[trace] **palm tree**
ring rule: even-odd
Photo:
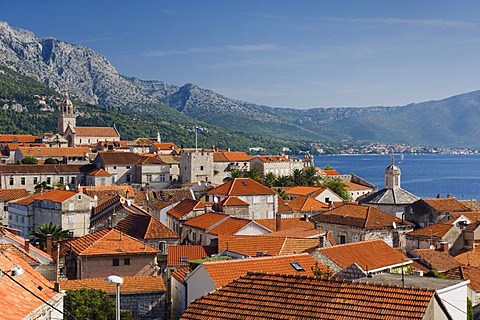
[[[291,178],[294,185],[296,186],[300,186],[304,185],[304,178],[303,173],[301,169],[294,169],[292,172]]]
[[[249,178],[258,182],[261,182],[263,177],[262,176],[260,173],[259,169],[256,167],[251,167],[250,170],[247,175]]]
[[[304,180],[306,185],[311,186],[315,186],[318,182],[319,178],[317,175],[317,173],[314,167],[309,167],[304,170]]]
[[[275,184],[276,180],[276,177],[274,173],[270,172],[266,174],[265,173],[263,180],[263,184],[266,186],[271,188]]]
[[[37,226],[35,230],[31,232],[29,237],[33,243],[38,242],[40,250],[46,250],[46,243],[47,235],[52,235],[52,243],[55,245],[57,242],[69,237],[69,230],[64,230],[60,227],[51,223],[45,223]]]
[[[232,169],[230,172],[230,176],[227,177],[222,180],[225,182],[227,182],[236,178],[240,178],[243,177],[243,173],[240,170],[236,169]]]
[[[287,187],[292,185],[292,183],[291,176],[287,175],[281,175],[276,178],[275,186],[280,187]]]

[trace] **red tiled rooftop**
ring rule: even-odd
[[[158,240],[159,239],[177,239],[180,237],[176,233],[163,224],[154,217],[146,215],[130,214],[120,221],[114,228],[134,237],[138,239],[153,240],[152,239]]]
[[[428,226],[423,228],[408,232],[406,235],[410,237],[414,237],[435,238],[443,238],[447,233],[449,231],[453,228],[455,228],[456,227],[451,224],[447,223],[438,223],[440,224],[436,224]]]
[[[78,193],[74,191],[60,190],[48,190],[50,191],[45,191],[41,193],[37,194],[37,196],[34,200],[47,200],[60,203],[76,195]]]
[[[204,210],[206,206],[210,206],[214,203],[208,202],[204,202],[197,200],[189,198],[188,198],[181,200],[178,204],[171,209],[167,211],[167,214],[171,215],[178,219],[180,219],[189,213],[195,210]]]
[[[435,297],[435,290],[407,288],[380,285],[376,284],[353,283],[322,279],[297,274],[291,275],[256,273],[250,273],[243,276],[220,289],[210,293],[192,302],[182,316],[182,319],[232,319],[231,315],[235,315],[235,319],[316,319],[321,320],[372,319],[415,319],[420,320],[429,317],[426,313]]]
[[[23,157],[31,156],[38,157],[86,157],[84,156],[91,152],[89,147],[19,147],[18,150],[22,153]]]
[[[276,195],[276,192],[272,189],[267,187],[252,179],[246,178],[235,178],[211,190],[206,194],[211,195],[234,196],[251,195]]]
[[[450,279],[461,280],[470,280],[470,283],[468,285],[472,290],[476,291],[480,291],[480,266],[465,265],[461,266],[458,266],[444,272],[441,274],[450,277]]]
[[[417,257],[420,258],[421,262],[429,267],[429,269],[433,269],[439,271],[445,271],[456,267],[460,265],[448,252],[446,252],[430,249],[416,249],[418,250],[413,250],[412,254]]]
[[[431,207],[437,211],[440,212],[447,212],[445,211],[453,212],[470,211],[470,208],[469,208],[454,198],[444,198],[436,199],[438,198],[433,199],[426,198],[422,199],[421,199]]]
[[[225,151],[217,151],[219,152],[214,152],[213,156],[214,162],[249,162],[252,157],[245,152]]]
[[[317,249],[321,254],[333,261],[342,268],[350,267],[354,262],[365,271],[370,270],[374,270],[390,266],[397,265],[404,263],[411,263],[411,260],[401,253],[388,245],[382,240],[372,240],[327,247]]]
[[[198,260],[209,256],[204,246],[198,245],[178,245],[176,246],[168,246],[167,265],[170,266],[187,266],[189,265],[188,261]]]
[[[307,221],[301,218],[282,218],[281,221],[281,230],[283,230],[301,227],[306,229],[310,229],[314,227],[314,226],[313,222]],[[272,219],[259,219],[253,220],[256,222],[271,231],[276,231],[276,219],[274,218]]]
[[[143,294],[165,292],[166,288],[163,280],[161,276],[122,276],[124,281],[121,287],[121,294]],[[60,281],[60,286],[61,290],[77,290],[85,288],[101,290],[106,292],[108,294],[112,295],[116,293],[116,286],[113,284],[107,283],[104,278],[89,278],[91,279],[69,280]]]
[[[22,198],[29,195],[27,194],[29,194],[26,189],[0,189],[0,200],[3,201],[9,201]]]
[[[464,266],[468,265],[475,266],[480,266],[480,246],[476,246],[473,250],[464,252],[454,257],[454,259]]]
[[[114,137],[119,138],[119,134],[118,133],[114,127],[75,127],[76,135],[79,137]]]
[[[285,192],[290,195],[298,195],[298,196],[302,195],[304,196],[311,195],[321,190],[324,190],[324,188],[315,187],[307,186],[294,186],[296,187],[291,187],[286,189]]]
[[[289,162],[289,159],[286,157],[282,155],[279,156],[275,155],[272,155],[268,156],[258,156],[254,157],[254,158],[266,163],[279,162]]]
[[[186,221],[183,225],[204,230],[206,230],[209,228],[213,227],[222,221],[228,219],[229,217],[230,216],[224,214],[211,212],[208,212],[193,218]]]
[[[233,196],[228,196],[230,197],[227,197],[223,200],[218,203],[219,205],[224,207],[235,206],[249,206],[249,203],[246,202],[242,200],[237,197]]]
[[[237,232],[243,228],[248,224],[252,221],[251,220],[232,217],[228,218],[228,219],[221,223],[217,226],[210,230],[208,233],[214,235],[225,234],[229,235],[237,233]]]
[[[309,196],[298,196],[298,197],[288,202],[288,205],[294,210],[302,212],[317,211],[324,211],[329,209],[329,206],[326,204]]]

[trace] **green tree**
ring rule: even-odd
[[[56,159],[51,158],[47,158],[44,163],[47,164],[58,164],[58,160]]]
[[[38,193],[45,190],[49,190],[54,189],[45,181],[43,181],[34,186],[35,193]]]
[[[278,188],[274,190],[277,192],[276,193],[284,200],[288,200],[288,195],[284,189],[282,188]]]
[[[327,164],[324,168],[324,170],[334,170],[334,168],[328,165]]]
[[[262,182],[263,178],[261,174],[260,173],[259,169],[256,167],[251,167],[247,174],[247,177],[258,182]]]
[[[58,226],[51,223],[47,223],[39,225],[35,229],[35,230],[30,233],[30,238],[33,243],[38,242],[40,250],[46,250],[46,243],[47,235],[52,235],[52,242],[55,247],[59,240],[60,241],[64,239],[69,237],[69,232],[66,230],[62,230],[62,228]]]
[[[473,320],[474,318],[473,308],[471,299],[467,297],[467,320]]]
[[[292,171],[291,178],[293,185],[297,186],[301,186],[304,185],[304,178],[303,173],[301,169],[295,169]]]
[[[22,164],[38,164],[38,159],[32,156],[26,156],[28,157],[24,157],[20,162]]]
[[[285,187],[292,186],[292,183],[291,176],[287,175],[282,175],[277,177],[276,176],[275,186],[280,187]]]
[[[328,188],[334,192],[338,195],[343,199],[348,201],[352,200],[352,199],[349,193],[348,194],[347,185],[339,178],[329,178],[325,180],[320,184],[323,187]]]
[[[107,295],[104,291],[93,289],[82,289],[78,290],[67,290],[65,299],[64,300],[64,308],[70,312],[77,320],[88,320],[92,319],[105,320],[115,319],[116,311],[115,301]]]
[[[268,187],[270,187],[270,188],[274,186],[276,181],[276,177],[274,173],[270,172],[266,174],[265,173],[263,180],[263,184]]]
[[[319,178],[316,171],[314,167],[309,167],[305,169],[303,173],[304,180],[304,184],[308,186],[314,186],[318,183],[319,179]]]
[[[243,173],[240,170],[236,169],[232,169],[229,176],[223,179],[224,183],[225,182],[232,180],[236,178],[240,178],[243,177]]]

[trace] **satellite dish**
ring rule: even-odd
[[[200,180],[199,182],[198,180],[197,185],[200,186],[201,184]]]
[[[96,202],[98,200],[98,196],[96,195],[95,194],[93,198]]]
[[[125,203],[125,198],[121,197],[120,199],[120,203],[123,203],[121,204]]]
[[[65,187],[66,192],[67,191],[71,190],[70,189],[68,185],[66,186]]]
[[[429,248],[432,250],[436,249],[435,248],[435,247],[432,243],[432,246],[431,244]]]
[[[393,220],[392,225],[393,229],[396,229],[397,227],[395,220],[394,222]]]
[[[218,203],[219,200],[217,196],[216,197],[215,195],[213,199],[214,203]]]

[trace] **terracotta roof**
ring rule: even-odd
[[[298,253],[306,252],[319,245],[319,240],[316,238],[300,238],[278,237],[259,235],[226,235],[218,234],[218,248],[219,252],[225,250],[251,257],[260,256],[274,256]]]
[[[165,143],[153,143],[153,147],[154,146],[159,150],[179,150],[179,148],[175,143],[171,142],[167,142]]]
[[[177,239],[180,237],[175,232],[171,230],[154,217],[150,216],[135,214],[130,214],[120,221],[114,228],[138,239],[143,239],[147,240],[156,239]]]
[[[269,233],[263,235],[263,236],[276,237],[281,237],[302,238],[314,238],[318,239],[320,235],[324,235],[325,231],[313,228],[307,229],[306,229],[302,227],[298,227],[296,228],[288,229],[284,230],[276,231]]]
[[[352,181],[342,181],[345,185],[347,190],[349,191],[366,190],[372,190],[373,188],[359,184],[351,182]]]
[[[440,224],[436,224],[428,226],[423,228],[408,232],[406,235],[410,237],[419,237],[442,239],[447,233],[449,231],[453,228],[455,228],[455,226],[451,224],[447,223],[438,223]]]
[[[306,196],[307,195],[311,195],[321,190],[325,190],[324,188],[305,186],[296,186],[294,187],[286,188],[285,191],[288,195],[302,195]]]
[[[438,212],[453,212],[470,211],[470,208],[466,206],[454,198],[449,198],[431,199],[423,198],[425,199],[420,199]]]
[[[232,196],[251,195],[274,195],[277,193],[272,189],[267,187],[252,179],[248,178],[235,178],[209,191],[207,194],[212,195]]]
[[[298,197],[288,202],[289,206],[294,210],[303,212],[314,211],[324,211],[329,209],[330,207],[326,204],[314,198],[307,196],[298,196]]]
[[[189,198],[188,198],[181,200],[178,204],[171,209],[167,211],[167,214],[171,215],[178,219],[180,219],[191,212],[195,210],[204,210],[206,205],[207,206],[211,206],[213,203],[208,202],[204,202],[197,200]]]
[[[167,266],[187,266],[190,264],[187,262],[204,258],[209,256],[208,255],[205,247],[200,245],[180,245],[176,246],[168,246]]]
[[[121,287],[121,294],[142,294],[164,292],[166,289],[163,279],[159,276],[122,276],[124,281]],[[69,280],[60,281],[60,286],[61,290],[77,290],[85,288],[101,290],[111,295],[116,293],[116,286],[113,284],[107,283],[104,278],[89,278],[91,279]]]
[[[312,217],[312,221],[317,221],[323,223],[345,225],[369,229],[391,227],[393,228],[393,224],[400,226],[410,226],[413,228],[414,224],[396,217],[388,213],[382,211],[374,207],[352,204],[345,204],[341,206]]]
[[[274,155],[269,155],[271,156],[259,156],[253,157],[265,163],[280,162],[289,162],[289,159],[286,157],[282,155],[278,156]]]
[[[189,267],[185,267],[176,270],[171,273],[171,277],[182,283],[184,282],[186,275],[190,273],[190,269]]]
[[[340,175],[338,171],[334,169],[323,169],[323,172],[328,176],[336,176]]]
[[[313,268],[315,266],[316,260],[308,254],[299,254],[295,255],[290,255],[271,257],[250,258],[246,259],[230,260],[204,262],[203,266],[217,287],[221,287],[242,276],[247,274],[247,272],[263,272],[287,274],[300,274],[313,276],[312,266]],[[305,271],[298,271],[290,264],[293,262],[297,262]],[[325,268],[321,263],[319,266]]]
[[[245,152],[238,152],[224,151],[220,151],[218,152],[214,152],[213,156],[214,162],[249,162],[252,157]]]
[[[79,127],[74,127],[74,129],[77,137],[109,137],[107,138],[113,137],[118,138],[120,137],[117,131],[114,127]]]
[[[208,233],[214,235],[224,234],[231,235],[236,233],[250,223],[251,223],[251,220],[232,217],[228,218],[228,219],[221,223],[217,226],[210,230]]]
[[[23,249],[18,247],[15,245],[11,243],[0,243],[0,252],[2,253],[7,251],[17,256],[23,260],[27,263],[31,265],[39,264],[39,263],[38,259],[37,259],[28,253]]]
[[[475,266],[466,265],[462,266],[458,266],[444,272],[442,272],[442,275],[448,276],[452,279],[461,280],[470,280],[470,283],[468,285],[472,290],[476,291],[480,291],[480,266]]]
[[[235,196],[231,196],[227,197],[218,203],[218,205],[225,207],[232,206],[249,206],[250,204],[242,200]]]
[[[200,229],[205,230],[215,226],[222,221],[229,219],[229,215],[222,214],[220,213],[208,212],[201,215],[188,220],[187,221],[183,223],[183,225]]]
[[[87,174],[90,176],[108,176],[108,177],[112,175],[105,170],[101,168],[99,169],[97,169],[92,171]]]
[[[84,157],[91,152],[89,147],[19,147],[18,150],[22,153],[23,157],[31,156],[38,157]]]
[[[313,222],[307,221],[301,218],[282,218],[281,221],[281,230],[285,230],[295,228],[302,227],[306,229],[310,229],[315,227],[314,226]],[[256,222],[271,231],[276,231],[276,219],[274,218],[272,219],[259,219],[253,220]]]
[[[195,300],[189,306],[181,319],[315,319],[323,320],[329,319],[424,319],[428,317],[426,313],[435,294],[435,290],[408,288],[375,284],[353,283],[315,278],[297,274],[293,275],[254,273],[250,273],[234,281],[224,287]]]
[[[145,158],[136,153],[119,151],[99,151],[96,157],[100,157],[105,165],[109,166],[112,165],[133,165]]]
[[[476,246],[473,250],[464,252],[454,257],[454,259],[463,265],[480,266],[480,246]]]
[[[471,211],[473,212],[468,211],[466,212],[452,212],[448,213],[454,218],[452,219],[456,219],[462,216],[466,217],[468,219],[472,222],[474,222],[480,220],[480,211]]]
[[[8,134],[0,134],[0,143],[14,143],[12,142],[21,143],[32,143],[43,140],[42,139],[42,137],[25,134],[16,134],[12,135]]]
[[[379,269],[394,265],[413,262],[404,255],[390,246],[382,240],[372,240],[370,241],[364,241],[340,245],[329,247],[319,248],[318,251],[325,256],[334,262],[342,268],[350,267],[354,262],[365,271]]]
[[[461,203],[472,210],[472,211],[476,211],[480,210],[480,205],[476,199],[469,199],[467,200],[457,200]]]
[[[67,165],[63,164],[56,164],[26,165],[23,164],[19,165],[4,165],[0,166],[0,172],[5,174],[14,173],[34,174],[38,175],[39,174],[52,173],[56,174],[61,173],[72,173],[89,172],[96,167],[93,165],[81,165],[71,164]]]
[[[78,193],[74,191],[60,190],[50,190],[35,194],[38,196],[34,199],[37,200],[48,200],[54,202],[61,203],[65,201],[78,194]]]
[[[39,194],[33,194],[22,198],[10,201],[9,203],[11,204],[15,204],[23,206],[27,206],[32,205]]]
[[[99,205],[117,195],[124,197],[126,197],[128,192],[129,197],[136,196],[137,191],[129,185],[123,185],[117,186],[113,185],[111,186],[81,186],[80,189],[81,192],[93,198],[97,196],[98,201],[98,205]]]
[[[26,196],[29,194],[26,189],[0,189],[0,201],[9,201],[25,197]]]
[[[277,196],[277,201],[278,205],[277,212],[280,213],[292,213],[293,211],[293,209],[288,205],[287,201],[283,199],[279,196]]]
[[[0,249],[0,268],[1,272],[7,272],[16,266],[20,266],[24,271],[22,275],[15,276],[14,280],[7,275],[3,275],[0,280],[0,293],[1,318],[7,320],[14,320],[27,318],[28,315],[44,304],[39,298],[35,297],[35,295],[46,301],[48,301],[54,298],[58,300],[62,295],[54,291],[49,281],[44,278],[41,274],[30,266],[28,262],[18,255],[17,249],[12,250],[12,246],[2,246]]]
[[[105,229],[66,242],[66,246],[72,249],[72,251],[78,255],[86,256],[99,255],[148,254],[155,254],[159,253],[159,250],[147,244],[115,229]]]
[[[432,249],[418,249],[412,251],[411,254],[416,257],[420,258],[421,262],[427,266],[432,269],[439,271],[445,271],[456,267],[460,265],[449,253]]]

